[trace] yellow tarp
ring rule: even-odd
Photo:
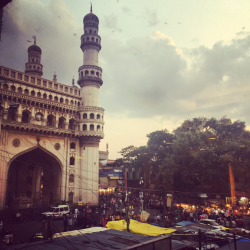
[[[130,223],[129,226],[130,232],[143,235],[151,236],[155,236],[163,234],[168,234],[173,232],[177,230],[170,228],[164,228],[156,226],[151,225],[146,223],[142,223],[135,220],[130,219]],[[119,220],[117,221],[109,221],[106,225],[107,228],[124,231],[128,230],[127,229],[127,224],[125,220]]]

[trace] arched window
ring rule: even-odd
[[[97,114],[97,119],[100,119],[100,114]]]
[[[30,112],[28,110],[24,110],[22,113],[22,122],[25,123],[29,123],[30,121]]]
[[[47,126],[50,126],[55,127],[56,125],[56,120],[54,115],[51,114],[47,116]]]
[[[69,177],[69,181],[70,183],[74,183],[74,174],[70,174]]]
[[[87,131],[87,125],[85,124],[83,124],[83,131]]]
[[[63,117],[60,117],[59,119],[58,128],[66,129],[65,128],[65,120],[67,120]]]
[[[76,124],[74,119],[73,118],[69,120],[69,129],[74,130],[75,130],[75,124]]]
[[[97,131],[100,131],[100,125],[97,125]]]
[[[58,101],[58,97],[56,95],[54,98],[54,101],[58,102],[56,101]]]
[[[94,71],[91,71],[91,75],[94,75]]]
[[[69,194],[69,203],[73,203],[73,200],[74,194],[75,193],[71,192]]]
[[[29,94],[29,90],[27,89],[25,89],[24,92],[24,94],[28,95]]]
[[[7,119],[10,121],[16,121],[17,115],[17,109],[9,108],[8,110],[8,114]]]
[[[83,77],[83,72],[81,72],[81,77]]]
[[[73,142],[71,142],[70,145],[70,149],[75,149],[76,148],[76,144]]]
[[[90,115],[90,119],[94,119],[94,114],[92,112]]]
[[[60,98],[60,103],[63,103],[64,101],[64,99],[62,98]]]
[[[47,99],[47,94],[45,92],[43,95],[44,100],[45,99]]]
[[[11,87],[11,91],[15,92],[16,88],[13,84]]]
[[[35,91],[33,89],[31,92],[31,96],[35,96]]]
[[[86,69],[85,74],[85,76],[88,76],[89,73]]]
[[[75,158],[74,157],[70,157],[70,165],[75,165]]]
[[[74,103],[73,99],[72,101],[71,99],[70,104],[73,105]]]
[[[41,98],[41,92],[38,92],[37,95],[37,97]]]
[[[94,125],[92,124],[90,124],[90,131],[94,131]]]
[[[18,93],[21,94],[22,94],[22,88],[20,87],[18,87]]]
[[[52,95],[49,95],[49,100],[52,100],[53,99]]]
[[[69,100],[67,99],[65,99],[65,104],[68,104],[69,102]]]
[[[87,119],[87,113],[84,113],[83,115],[83,119]]]
[[[4,91],[5,90],[8,90],[8,84],[6,82],[3,86]]]

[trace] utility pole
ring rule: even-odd
[[[2,119],[4,107],[2,105],[2,97],[0,94],[0,139],[1,137],[1,131]]]
[[[126,187],[125,185],[126,191],[125,203],[126,209],[126,218],[127,228],[127,232],[131,231],[129,229],[130,220],[129,215],[129,197],[127,187],[127,178],[128,170],[126,167],[125,171],[125,175],[126,185],[125,183]]]
[[[143,210],[143,202],[144,194],[142,190],[139,192],[139,197],[141,204],[141,213]],[[139,183],[140,187],[143,187],[143,182],[144,184],[143,177],[140,177],[140,179]]]

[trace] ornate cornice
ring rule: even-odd
[[[27,123],[22,123],[13,121],[3,120],[2,123],[2,127],[7,130],[14,130],[20,132],[24,132],[30,134],[30,133],[41,134],[46,134],[62,136],[71,136],[76,137],[77,135],[74,130],[66,129],[59,128],[46,126],[42,126],[34,124]]]
[[[99,88],[103,83],[102,79],[98,78],[99,77],[87,76],[82,76],[84,77],[80,77],[78,81],[78,83],[81,87],[88,86],[88,85],[91,86],[95,86]]]
[[[67,96],[76,98],[80,98],[79,94],[79,90],[81,90],[76,86],[72,86],[55,82],[51,80],[43,78],[30,74],[15,70],[10,68],[4,67],[0,65],[0,80],[7,81],[8,81],[12,83],[20,84],[26,86],[38,89],[41,89],[45,91],[49,91],[52,93],[60,94],[64,96]],[[64,91],[62,91],[60,85],[64,88],[73,89],[73,93],[76,89],[77,93],[77,94]],[[29,81],[25,81],[25,76],[29,77]],[[47,86],[43,86],[43,85],[44,80],[45,81],[47,82]],[[31,79],[34,79],[34,82],[31,82]],[[57,89],[56,90],[55,85],[58,85]],[[19,80],[19,76],[20,74],[21,78]],[[49,86],[51,83],[51,87]],[[40,82],[40,84],[37,83]]]
[[[78,71],[85,69],[95,69],[101,72],[102,72],[102,68],[98,66],[94,65],[83,65],[79,67]]]
[[[82,106],[84,107],[79,107],[78,111],[81,112],[92,112],[90,111],[95,112],[99,112],[103,113],[104,111],[104,109],[100,107],[94,106]]]
[[[97,119],[77,119],[77,123],[80,124],[92,124],[101,125],[103,126],[105,124],[103,120]]]
[[[36,103],[40,103],[44,105],[56,106],[57,107],[64,108],[69,110],[73,110],[75,111],[79,108],[76,106],[69,105],[65,104],[61,104],[60,102],[53,101],[51,100],[47,100],[42,98],[30,96],[31,95],[20,94],[16,92],[13,92],[5,90],[0,89],[0,94],[8,96],[11,96],[18,99],[21,99]]]
[[[80,145],[84,147],[98,147],[101,139],[100,137],[88,136],[89,137],[83,136],[81,137],[80,138]]]
[[[92,49],[97,49],[98,51],[98,53],[101,49],[101,45],[93,41],[90,41],[86,42],[82,42],[81,44],[81,48],[83,52],[87,49],[91,48]]]

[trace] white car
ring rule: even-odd
[[[42,215],[43,216],[48,217],[52,216],[50,217],[58,218],[62,218],[66,216],[70,213],[70,210],[68,205],[57,205],[59,206],[55,206],[51,207],[50,211],[43,212]]]

